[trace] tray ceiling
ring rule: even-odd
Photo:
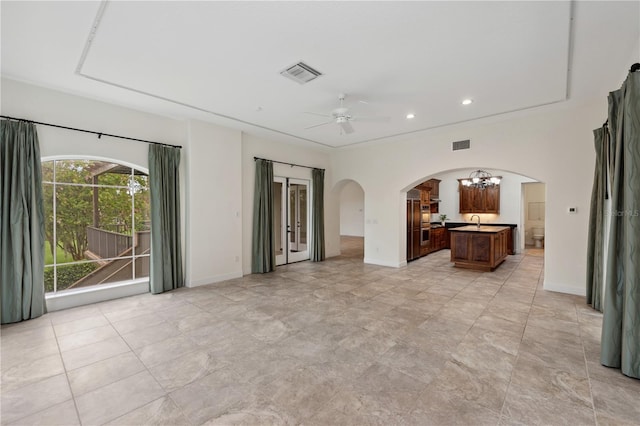
[[[572,73],[570,62],[587,62],[584,45],[597,21],[620,16],[617,25],[627,28],[617,61],[626,61],[638,35],[638,17],[628,17],[639,5],[593,3],[573,5],[568,2],[77,2],[2,2],[2,75],[175,117],[203,119],[274,139],[300,140],[333,148],[372,141],[566,100],[572,83],[588,96],[589,79]],[[328,114],[339,106],[338,93],[347,93],[345,104],[355,116],[389,116],[385,122],[352,122],[354,133],[342,134],[337,124],[305,129],[326,120],[305,112]],[[284,69],[302,60],[324,74],[303,86],[279,74]],[[460,104],[464,98],[474,99],[470,106]],[[405,119],[408,113],[416,114],[412,120]]]

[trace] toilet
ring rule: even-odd
[[[534,242],[536,248],[542,248],[543,246],[544,234],[544,228],[535,227],[533,228],[532,229],[532,235]]]

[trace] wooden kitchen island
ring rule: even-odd
[[[458,267],[487,271],[492,271],[502,263],[508,254],[508,237],[510,229],[506,226],[482,226],[471,225],[467,226],[459,227],[449,229],[451,241],[451,261]]]

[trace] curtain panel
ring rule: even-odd
[[[319,262],[325,260],[325,246],[324,223],[324,177],[325,171],[321,169],[312,169],[312,189],[313,193],[311,210],[312,208],[312,228],[311,233],[312,241],[310,257],[313,262]]]
[[[44,211],[42,193],[42,177],[38,136],[35,125],[31,123],[2,120],[0,124],[0,271],[1,324],[10,323],[36,318],[47,312],[44,291],[44,262],[45,236]]]
[[[596,155],[596,160],[590,210],[588,242],[586,295],[587,303],[597,310],[602,311],[603,268],[604,256],[605,206],[607,179],[607,168],[606,153],[609,148],[607,126],[594,130],[594,140]]]
[[[267,160],[257,159],[255,162],[255,180],[253,214],[252,251],[252,273],[264,273],[274,271],[276,266],[274,244],[275,244],[273,223],[274,207],[273,180],[273,166],[272,162]]]
[[[157,294],[184,286],[182,262],[180,222],[180,196],[179,177],[180,149],[162,145],[151,144],[148,151],[151,212],[151,249],[150,272],[150,293]]]
[[[623,374],[640,379],[640,72],[630,72],[621,89],[611,93],[609,97],[609,126],[612,157],[610,161],[610,174],[612,178],[611,195],[611,206],[612,210],[609,236],[601,345],[601,363],[606,366],[620,368]]]

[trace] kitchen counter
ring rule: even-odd
[[[465,226],[451,228],[448,230],[451,232],[475,232],[492,233],[496,233],[504,230],[508,230],[510,228],[507,226],[498,226],[482,225],[479,227],[475,225],[469,225]]]
[[[450,228],[451,238],[451,260],[454,264],[457,267],[487,271],[493,271],[505,260],[508,253],[508,242],[510,231],[510,227],[506,226],[484,226],[468,225],[463,227]]]

